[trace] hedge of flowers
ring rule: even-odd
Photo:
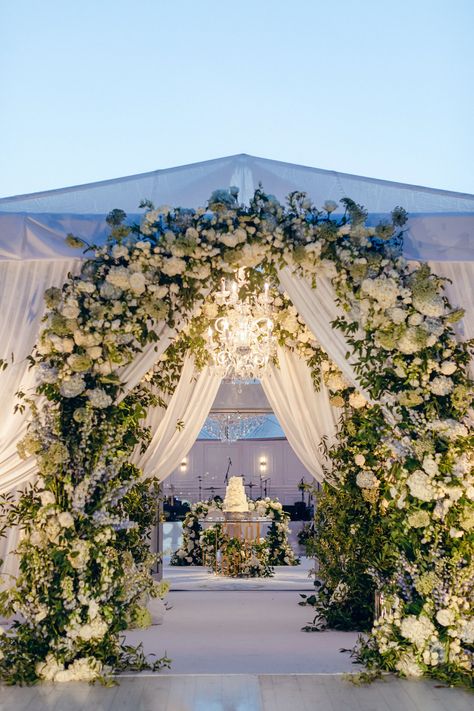
[[[387,428],[382,438],[388,454],[382,465],[372,461],[367,445],[358,438],[336,461],[340,488],[355,473],[357,487],[387,517],[394,572],[380,580],[387,607],[370,634],[364,652],[366,662],[406,674],[430,674],[467,679],[472,671],[473,635],[472,607],[474,498],[472,422],[472,384],[465,371],[470,358],[469,345],[454,338],[453,324],[462,317],[462,310],[452,308],[443,292],[443,282],[424,264],[407,264],[400,253],[406,212],[395,207],[391,221],[367,228],[365,210],[346,197],[341,218],[332,216],[338,205],[330,200],[319,211],[303,193],[290,194],[287,207],[258,189],[248,207],[238,205],[236,190],[214,192],[206,209],[148,208],[141,225],[126,226],[121,210],[110,213],[111,236],[106,245],[92,250],[79,275],[46,292],[48,309],[41,337],[32,358],[41,382],[31,405],[33,418],[22,452],[37,457],[39,482],[10,512],[26,531],[21,547],[21,575],[12,591],[3,597],[3,609],[22,615],[14,628],[0,638],[0,675],[11,683],[61,678],[63,670],[75,678],[98,678],[124,663],[119,633],[125,627],[128,607],[152,584],[147,563],[129,557],[128,543],[134,519],[116,508],[141,475],[128,463],[134,448],[146,445],[149,435],[142,424],[146,408],[156,402],[151,378],[121,401],[120,368],[133,361],[147,343],[158,340],[157,325],[164,322],[175,329],[196,315],[223,278],[245,267],[249,288],[262,288],[265,279],[278,289],[278,270],[287,265],[316,285],[319,274],[330,278],[345,314],[332,325],[343,332],[358,361],[359,382],[382,407]],[[157,380],[172,379],[180,364],[169,359],[161,362]],[[324,358],[317,349],[311,351],[315,377]],[[351,406],[363,405],[356,393]]]
[[[266,534],[254,552],[254,563],[248,565],[248,570],[243,572],[251,577],[267,577],[273,574],[271,566],[280,565],[299,565],[299,560],[295,555],[288,540],[289,528],[289,515],[284,511],[281,502],[267,498],[259,500],[248,500],[249,511],[255,512],[262,517],[268,517],[271,521]],[[183,522],[183,538],[182,545],[173,555],[171,559],[171,565],[180,566],[199,565],[215,563],[215,557],[216,545],[220,548],[238,545],[238,541],[231,541],[226,540],[220,524],[210,525],[203,531],[200,522],[208,513],[210,507],[219,509],[223,506],[218,500],[206,502],[202,501],[192,505]],[[244,567],[240,566],[240,573]]]

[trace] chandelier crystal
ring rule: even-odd
[[[206,438],[214,439],[218,439],[224,442],[235,442],[239,440],[248,438],[259,427],[265,422],[267,415],[262,413],[242,413],[237,411],[235,412],[211,412],[208,417],[203,427],[201,435]]]
[[[224,278],[221,282],[221,289],[215,296],[216,303],[225,308],[225,314],[215,320],[213,329],[210,325],[207,334],[207,347],[212,358],[213,364],[224,380],[229,380],[235,383],[247,383],[262,377],[275,351],[276,340],[273,334],[273,324],[271,306],[269,296],[269,284],[265,284],[263,292],[257,295],[250,294],[240,299],[240,290],[246,286],[244,270],[239,270],[235,280],[228,286]]]

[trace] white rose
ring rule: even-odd
[[[361,409],[367,405],[367,401],[365,397],[361,393],[357,392],[352,392],[349,397],[349,403],[353,408],[357,409]]]
[[[94,346],[92,347],[87,349],[87,353],[92,360],[96,360],[101,357],[102,353],[102,348],[99,346]]]
[[[116,259],[117,259],[121,257],[128,257],[129,253],[129,251],[127,247],[123,245],[117,244],[112,248],[112,256]]]
[[[452,361],[444,361],[441,365],[440,369],[443,374],[448,376],[452,374],[456,371],[457,367],[456,363]]]
[[[359,466],[363,466],[365,463],[365,456],[361,454],[357,454],[355,457],[355,463]]]
[[[450,626],[454,623],[455,617],[454,612],[449,609],[442,609],[437,611],[436,616],[437,621],[443,626]]]
[[[79,304],[74,300],[69,300],[62,308],[62,313],[65,318],[70,319],[76,319],[80,313]]]

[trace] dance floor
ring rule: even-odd
[[[357,633],[329,631],[318,633],[307,633],[300,630],[312,618],[312,608],[298,606],[299,596],[297,592],[279,591],[175,591],[170,593],[168,599],[171,609],[165,613],[163,624],[143,630],[134,630],[127,633],[127,641],[133,644],[142,642],[146,652],[161,655],[165,652],[173,659],[171,674],[269,674],[350,672],[356,669],[348,653],[340,653],[341,648],[349,649],[356,643]]]
[[[98,685],[90,686],[86,683],[48,684],[27,688],[0,687],[0,711],[472,711],[472,695],[463,690],[442,687],[431,681],[410,681],[387,677],[368,686],[356,687],[342,676],[328,675],[282,675],[259,676],[255,675],[147,676],[142,675],[131,678],[119,678],[120,685],[112,688],[104,688]]]
[[[302,556],[300,566],[275,566],[275,576],[268,578],[227,578],[210,573],[207,568],[200,566],[194,566],[178,567],[169,565],[169,557],[165,557],[164,563],[163,578],[169,582],[172,590],[209,590],[213,591],[240,590],[244,591],[257,590],[290,590],[310,593],[314,590],[312,570],[314,569],[314,560]]]

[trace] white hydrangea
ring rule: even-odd
[[[440,295],[431,295],[427,296],[423,295],[413,295],[413,305],[419,312],[425,316],[434,318],[442,316],[444,313],[445,307],[443,297]]]
[[[430,482],[430,477],[421,470],[415,470],[407,479],[407,485],[412,496],[423,501],[432,501],[435,497],[435,492]]]
[[[102,388],[95,388],[87,391],[87,395],[90,402],[92,406],[96,408],[101,409],[108,407],[112,404],[112,397],[105,392]]]
[[[399,293],[399,287],[394,279],[382,277],[378,277],[373,279],[368,278],[363,281],[361,287],[362,292],[366,293],[374,299],[385,309],[395,306]]]
[[[429,388],[433,394],[440,396],[444,396],[450,393],[453,389],[453,384],[452,380],[443,375],[441,375],[434,378],[429,384]]]
[[[56,499],[54,493],[48,490],[46,490],[44,491],[39,492],[39,495],[42,506],[45,506],[56,503]]]
[[[102,663],[93,657],[77,659],[66,669],[63,668],[57,671],[53,679],[56,682],[85,681],[91,681],[99,677],[102,672]]]
[[[463,620],[460,625],[460,631],[459,635],[462,640],[468,644],[474,644],[474,618],[469,620]]]
[[[49,366],[48,364],[43,362],[39,366],[37,371],[38,379],[40,383],[45,383],[52,384],[56,382],[58,378],[58,369],[54,367]]]
[[[121,289],[128,289],[130,286],[130,274],[129,270],[125,267],[111,267],[109,272],[106,277],[106,282],[112,285]]]
[[[186,267],[186,262],[182,259],[178,257],[172,257],[165,259],[161,268],[161,271],[168,276],[172,277],[181,274],[185,271]]]
[[[64,670],[64,665],[57,660],[52,653],[49,653],[44,661],[36,664],[35,670],[38,677],[46,681],[54,681],[58,673]]]
[[[418,331],[414,328],[408,328],[402,335],[397,342],[397,347],[400,352],[406,355],[414,354],[422,349],[422,345],[418,336]]]
[[[130,289],[137,295],[141,294],[145,291],[146,287],[146,279],[145,275],[141,272],[134,272],[130,277],[129,281],[130,285]]]
[[[378,488],[380,483],[377,477],[370,471],[362,471],[357,474],[356,481],[357,485],[361,488],[369,489],[373,489]]]
[[[438,465],[436,461],[432,456],[426,455],[423,460],[422,466],[424,470],[427,474],[431,476],[435,476],[439,474],[439,469]]]
[[[85,389],[85,382],[82,376],[78,373],[73,375],[66,379],[64,379],[60,387],[60,391],[63,397],[70,398],[76,397],[82,393]]]
[[[413,654],[405,654],[397,661],[396,665],[396,669],[402,674],[407,677],[420,677],[425,673]]]
[[[403,309],[399,307],[392,307],[387,310],[387,314],[392,322],[396,324],[401,324],[406,320],[407,316],[407,312]]]
[[[442,420],[435,420],[427,424],[427,429],[436,432],[450,440],[454,440],[460,437],[466,437],[468,434],[468,429],[464,424],[456,420],[449,418]]]
[[[417,647],[422,648],[430,637],[434,634],[435,628],[430,619],[424,615],[417,617],[414,615],[410,615],[402,620],[400,628],[401,635],[412,642]]]
[[[62,528],[68,528],[74,526],[74,519],[72,515],[68,512],[66,511],[62,511],[64,512],[59,513],[57,517],[59,523]]]

